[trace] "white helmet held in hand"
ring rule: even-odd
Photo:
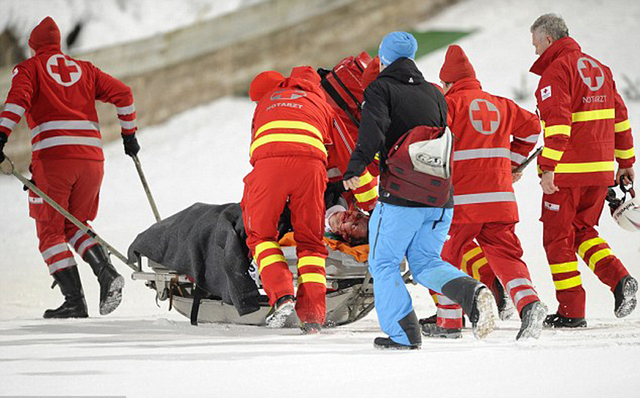
[[[612,215],[614,219],[623,229],[634,232],[636,231],[640,231],[640,197],[637,197],[623,203],[614,211]]]

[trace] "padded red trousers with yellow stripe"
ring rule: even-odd
[[[579,255],[600,280],[614,290],[620,279],[629,274],[621,262],[612,252],[606,241],[600,237],[595,229],[602,212],[607,192],[607,186],[585,186],[581,187],[560,187],[559,191],[551,195],[543,195],[542,211],[543,233],[543,242],[555,286],[557,299],[559,303],[558,314],[572,318],[585,316],[585,292],[582,286],[576,253]]]
[[[325,319],[326,305],[325,301],[326,287],[325,261],[328,252],[323,242],[325,205],[323,196],[327,180],[324,162],[318,159],[302,157],[276,157],[261,159],[256,162],[253,170],[244,179],[245,186],[243,198],[241,203],[245,228],[248,236],[247,243],[258,265],[264,289],[272,306],[282,296],[294,294],[292,275],[277,240],[278,236],[277,225],[287,201],[290,209],[298,260],[298,283],[296,306],[296,313],[302,322],[323,324]]]

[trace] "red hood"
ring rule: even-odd
[[[37,52],[43,48],[60,50],[61,35],[58,27],[54,20],[50,17],[45,17],[32,31],[29,40],[29,46],[35,51]]]
[[[301,66],[292,68],[291,75],[280,84],[280,87],[295,88],[309,92],[313,92],[324,97],[320,85],[321,78],[311,66]]]
[[[454,83],[447,93],[446,96],[453,94],[460,91],[467,90],[481,90],[482,88],[480,82],[475,78],[471,77],[467,77],[459,80]]]
[[[559,57],[567,53],[577,51],[581,51],[581,48],[577,42],[571,37],[564,37],[554,42],[545,50],[531,67],[530,72],[541,76],[542,74],[553,61]]]

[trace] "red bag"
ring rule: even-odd
[[[402,136],[390,151],[386,163],[386,167],[383,171],[380,186],[388,192],[401,198],[435,207],[441,207],[449,201],[451,192],[451,165],[453,145],[453,136],[448,127],[417,126]]]

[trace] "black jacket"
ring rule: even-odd
[[[343,178],[347,180],[362,173],[367,165],[372,162],[376,153],[380,152],[380,168],[382,172],[386,166],[387,154],[399,138],[413,128],[420,125],[439,127],[446,126],[447,105],[443,95],[435,85],[426,81],[412,59],[400,58],[384,69],[374,81],[365,89],[361,122],[358,133],[358,140]],[[424,204],[411,201],[395,196],[380,188],[379,201],[402,206],[417,207],[430,207]],[[451,198],[444,207],[453,207],[453,202]]]

